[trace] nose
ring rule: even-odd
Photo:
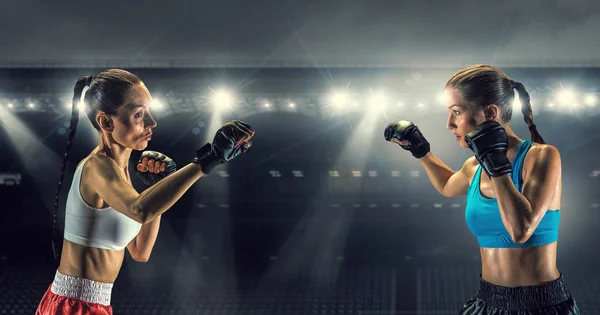
[[[447,120],[446,124],[446,128],[450,130],[451,130],[456,128],[456,125],[455,125],[452,113],[450,113]]]
[[[155,121],[151,115],[147,115],[146,126],[151,128],[155,128],[157,126],[157,122]]]

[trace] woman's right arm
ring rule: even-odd
[[[127,182],[115,161],[108,157],[101,155],[95,155],[89,158],[84,167],[84,172],[87,168],[89,176],[95,179],[97,185],[95,189],[99,196],[111,207],[138,222],[144,224],[152,221],[167,210],[199,179],[206,173],[207,174],[215,167],[228,161],[248,151],[251,145],[250,139],[254,136],[255,132],[249,125],[238,120],[233,120],[223,125],[216,133],[212,143],[207,143],[196,152],[193,162],[164,178],[140,194]]]
[[[199,164],[191,163],[180,169],[169,176],[161,180],[140,194],[130,185],[122,174],[116,162],[111,158],[101,155],[93,155],[86,163],[84,167],[84,171],[95,180],[96,184],[95,190],[102,199],[109,205],[116,210],[136,221],[143,224],[150,222],[166,211],[199,179],[204,175]]]
[[[469,169],[476,159],[473,157],[467,159],[459,171],[455,172],[447,166],[447,165],[431,152],[419,160],[425,169],[428,176],[432,184],[440,194],[446,197],[454,197],[464,195],[467,193],[469,185]]]

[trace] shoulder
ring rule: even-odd
[[[551,172],[560,172],[561,166],[561,159],[559,150],[555,147],[549,144],[543,144],[533,143],[526,156],[524,162],[524,166],[526,170],[526,174],[529,175],[537,176],[536,174]]]
[[[543,144],[533,143],[531,147],[527,153],[526,157],[528,157],[531,163],[534,165],[542,164],[551,162],[560,161],[560,153],[557,148],[549,144]]]
[[[465,161],[464,165],[469,166],[475,166],[479,165],[479,162],[477,160],[475,156],[471,156]]]
[[[465,174],[466,175],[470,177],[471,176],[475,173],[476,168],[480,165],[475,156],[472,156],[465,161],[463,165],[462,170]]]
[[[88,156],[87,161],[85,165],[85,167],[93,167],[105,165],[109,165],[115,162],[115,161],[104,155],[98,154],[92,154]]]
[[[99,154],[93,154],[89,156],[87,161],[84,166],[84,171],[85,171],[96,176],[102,176],[107,178],[111,178],[114,176],[118,176],[118,165],[114,160],[110,158],[105,155]]]

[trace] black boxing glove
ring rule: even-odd
[[[504,175],[512,172],[512,166],[506,154],[508,146],[508,138],[504,129],[500,124],[494,121],[487,121],[479,125],[464,138],[469,147],[475,154],[476,158],[489,176],[496,177]]]
[[[406,120],[401,120],[390,124],[389,123],[384,132],[384,137],[386,141],[390,141],[394,138],[400,141],[406,140],[410,143],[407,145],[399,144],[402,148],[411,152],[414,157],[419,159],[427,155],[430,151],[430,143],[425,138],[418,128],[413,122]]]
[[[217,166],[231,160],[237,156],[248,151],[251,146],[250,139],[254,136],[255,132],[248,124],[237,120],[233,120],[222,126],[215,134],[212,144],[208,143],[196,152],[195,156],[192,162],[200,165],[204,174],[208,174]]]
[[[137,163],[136,170],[137,175],[143,183],[149,186],[153,185],[157,182],[173,173],[177,170],[176,163],[172,159],[165,155],[159,152],[153,151],[144,151],[141,155]],[[154,166],[153,168],[154,172],[151,172],[148,168],[145,172],[144,169],[143,158],[147,158],[147,162],[149,165],[152,160]],[[164,171],[160,171],[156,173],[157,169],[161,166],[163,162],[166,164]],[[145,168],[149,167],[146,163]]]

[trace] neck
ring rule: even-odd
[[[94,150],[94,152],[103,154],[107,156],[116,161],[120,169],[126,173],[130,156],[132,151],[131,149],[123,146],[118,143],[113,139],[111,134],[107,134],[100,132],[100,142],[98,146]]]
[[[502,127],[504,128],[508,138],[508,150],[507,154],[510,156],[514,156],[515,152],[523,140],[517,136],[512,130],[509,124],[503,124]]]

